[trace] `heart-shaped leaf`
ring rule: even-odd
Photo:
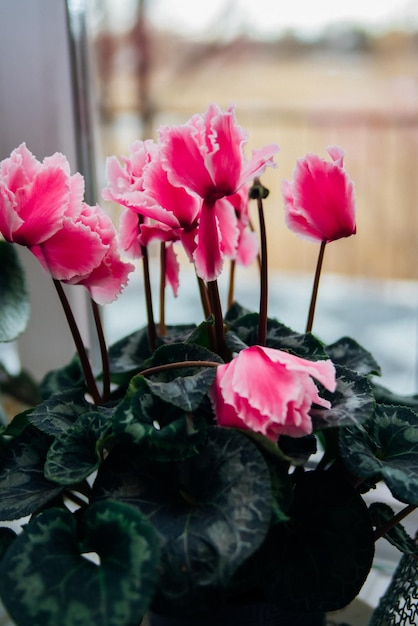
[[[330,345],[326,346],[326,350],[330,357],[334,363],[353,370],[362,375],[381,375],[381,369],[371,354],[358,344],[354,339],[348,337],[344,337]]]
[[[141,446],[141,456],[156,461],[176,461],[183,460],[197,454],[206,437],[207,428],[205,419],[201,411],[195,413],[185,412],[173,405],[167,404],[151,392],[147,381],[140,375],[133,378],[130,382],[126,396],[116,409],[113,418],[113,426],[115,435]]]
[[[55,498],[62,491],[62,487],[46,479],[44,475],[44,466],[47,452],[51,443],[50,437],[28,425],[20,435],[13,440],[0,457],[0,519],[5,520],[14,520],[39,511],[46,504]]]
[[[86,513],[80,538],[74,517],[69,511],[55,508],[45,511],[32,521],[11,545],[0,565],[0,594],[9,613],[19,626],[123,626],[138,626],[153,594],[158,566],[158,542],[154,529],[138,510],[118,502],[101,502],[90,507]],[[82,555],[89,552],[95,552],[99,558],[98,564],[92,562]]]
[[[40,391],[43,399],[49,399],[53,394],[62,393],[67,390],[80,389],[85,389],[85,384],[84,377],[78,356],[79,355],[75,355],[70,363],[61,368],[54,369],[46,374],[40,385]]]
[[[110,367],[112,374],[112,378],[116,383],[129,382],[129,377],[138,372],[145,367],[148,360],[152,355],[149,344],[148,331],[145,327],[121,339],[110,347],[109,352]],[[196,329],[195,325],[179,325],[177,326],[167,326],[165,336],[157,338],[157,345],[162,345],[188,341]]]
[[[48,451],[44,470],[46,478],[62,485],[71,485],[82,481],[96,470],[101,460],[101,444],[106,435],[112,429],[111,413],[105,410],[88,412],[81,415],[74,424],[55,439]]]
[[[340,445],[341,455],[347,467],[354,475],[367,480],[376,482],[383,479],[394,496],[401,501],[409,504],[418,505],[418,415],[409,408],[396,406],[377,405],[373,417],[363,424],[341,429],[340,434]]]
[[[300,357],[312,360],[324,359],[328,358],[323,345],[315,336],[310,333],[302,334],[296,332],[285,325],[273,319],[267,319],[267,330],[266,345],[271,348],[286,350]],[[254,313],[249,313],[230,322],[229,329],[247,346],[256,345],[258,342],[258,314]],[[232,335],[228,340],[232,342]]]
[[[81,388],[77,388],[55,394],[34,408],[28,416],[29,422],[43,432],[52,436],[57,436],[66,431],[73,425],[80,416],[89,411],[93,411],[95,407],[85,399],[85,391]]]
[[[7,342],[16,339],[25,329],[29,320],[30,312],[29,296],[24,271],[17,254],[15,247],[11,244],[4,241],[0,241],[0,265],[1,269],[0,276],[0,342]]]
[[[331,408],[327,409],[320,407],[313,407],[310,412],[314,429],[316,430],[332,426],[342,426],[361,423],[368,419],[373,412],[375,404],[374,397],[371,385],[367,377],[358,375],[352,370],[336,365],[337,385],[336,392],[331,393],[325,390],[321,391],[321,396],[327,399],[331,402]]]
[[[182,463],[151,463],[143,459],[137,449],[115,448],[100,468],[95,484],[95,498],[107,497],[116,498],[139,507],[152,521],[162,538],[161,577],[155,602],[166,614],[176,610],[184,613],[206,610],[213,600],[217,598],[235,571],[260,545],[268,530],[272,511],[272,500],[269,471],[263,457],[254,444],[245,435],[229,429],[211,428],[207,443],[200,453]]]
[[[211,367],[209,368],[200,368],[193,375],[187,376],[179,376],[171,381],[166,382],[162,382],[147,380],[147,384],[152,393],[169,404],[172,404],[187,412],[196,411],[203,401],[216,376],[216,368]]]

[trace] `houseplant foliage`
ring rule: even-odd
[[[77,350],[70,362],[32,386],[29,407],[3,426],[0,441],[0,547],[0,595],[18,626],[88,625],[137,626],[147,611],[169,616],[204,617],[223,606],[248,601],[271,603],[290,613],[318,614],[344,607],[358,595],[372,565],[375,539],[384,536],[402,551],[416,554],[416,546],[399,523],[418,503],[418,420],[416,398],[400,398],[373,382],[380,369],[370,353],[347,336],[327,346],[311,332],[324,249],[329,242],[355,234],[354,192],[339,147],[329,148],[330,161],[310,154],[297,162],[293,181],[282,184],[287,226],[319,244],[319,254],[306,330],[293,330],[267,315],[267,248],[262,204],[269,193],[258,178],[273,163],[277,147],[268,146],[244,158],[245,133],[237,123],[233,109],[223,111],[214,105],[182,126],[160,128],[158,141],[136,141],[129,156],[108,159],[105,198],[123,206],[117,233],[102,208],[84,204],[82,175],[71,175],[66,158],[57,154],[39,162],[23,144],[0,164],[0,253],[2,258],[0,340],[10,341],[23,331],[28,315],[27,289],[14,244],[27,246],[54,280]],[[117,298],[134,266],[120,256],[143,261],[148,325],[107,348],[98,306]],[[165,322],[164,296],[166,284],[177,292],[180,270],[175,251],[181,245],[195,269],[203,323],[171,326]],[[94,374],[62,284],[82,285],[89,291],[101,350],[103,370]],[[257,257],[260,269],[260,306],[257,312],[246,310],[232,298],[235,264],[250,265]],[[148,245],[159,241],[161,252],[160,320],[155,324],[149,276]],[[363,497],[381,480],[405,507],[397,516],[382,502],[367,506]],[[227,307],[222,306],[216,279],[228,264],[231,284]],[[19,396],[22,378],[4,374],[2,387]],[[258,210],[260,251],[248,208],[253,206]],[[22,527],[16,532],[5,523],[18,520]]]

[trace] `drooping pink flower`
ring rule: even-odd
[[[282,188],[285,205],[286,222],[289,228],[301,236],[316,242],[328,242],[352,235],[356,233],[354,187],[343,165],[344,151],[336,146],[331,146],[327,150],[333,161],[327,161],[313,154],[308,154],[303,158],[298,159],[294,173],[293,182],[284,181]]]
[[[116,298],[127,281],[127,275],[134,267],[130,264],[124,263],[120,258],[116,242],[116,232],[110,219],[98,206],[90,207],[83,202],[84,190],[84,178],[78,173],[71,176],[67,159],[58,153],[39,162],[23,144],[0,164],[0,231],[6,240],[26,246],[38,259],[43,267],[54,279],[71,284],[84,284],[94,299],[101,305]]]
[[[258,346],[253,346],[241,351],[231,362],[218,366],[215,382],[210,393],[217,423],[221,426],[241,428],[261,433],[274,441],[281,435],[299,437],[312,433],[312,424],[309,412],[313,403],[326,408],[330,408],[330,403],[319,396],[318,389],[312,379],[316,379],[327,389],[332,392],[336,387],[335,368],[330,360],[312,362],[277,349]]]
[[[279,150],[275,144],[253,152],[251,159],[247,161],[244,154],[244,147],[247,137],[242,128],[237,124],[233,108],[223,111],[213,103],[204,115],[194,115],[186,124],[180,126],[162,127],[159,132],[162,154],[162,163],[172,184],[184,187],[199,196],[203,201],[201,209],[194,258],[197,274],[206,281],[215,280],[222,270],[224,250],[226,246],[226,232],[234,233],[234,241],[236,246],[239,236],[236,215],[227,208],[227,204],[218,201],[239,191],[242,186],[263,172],[267,166],[274,165],[273,156]]]

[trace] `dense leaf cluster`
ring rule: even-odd
[[[311,611],[335,610],[349,603],[361,589],[372,564],[376,529],[389,523],[394,513],[380,502],[367,507],[363,494],[383,480],[399,502],[418,505],[418,419],[416,398],[397,398],[372,381],[380,369],[369,353],[348,337],[327,347],[311,334],[298,334],[275,320],[268,320],[266,344],[311,360],[332,358],[337,368],[337,389],[333,394],[323,392],[331,402],[331,409],[312,407],[314,435],[297,439],[281,437],[277,445],[259,434],[216,427],[209,393],[220,358],[209,349],[210,319],[198,327],[182,326],[169,328],[152,353],[145,328],[125,338],[109,349],[113,389],[109,402],[97,407],[88,400],[78,360],[44,378],[38,391],[41,402],[16,416],[0,435],[0,519],[5,522],[22,519],[22,530],[17,534],[5,527],[0,531],[0,594],[13,619],[21,626],[89,625],[136,626],[150,606],[158,612],[174,615],[198,614],[245,595],[273,602],[284,608]],[[234,304],[225,318],[227,347],[235,353],[257,342],[258,316]],[[15,311],[12,325],[8,311],[14,306],[14,286],[21,283],[14,264],[1,296],[0,325],[3,340],[11,340],[23,329],[27,305]],[[418,554],[416,545],[398,524],[384,533],[403,552]],[[12,250],[1,245],[0,251],[8,255]]]

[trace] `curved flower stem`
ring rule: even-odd
[[[321,272],[325,249],[326,241],[322,241],[320,245],[319,255],[318,256],[315,274],[312,292],[310,306],[308,316],[306,328],[306,333],[311,332],[312,330],[315,312],[316,302],[318,293],[319,283]]]
[[[165,312],[165,297],[166,275],[167,264],[166,255],[166,246],[165,242],[161,242],[160,247],[160,312],[159,331],[159,335],[162,336],[166,335]]]
[[[142,370],[138,374],[143,376],[147,376],[162,372],[169,370],[182,368],[193,367],[218,367],[220,363],[213,361],[182,361],[180,362],[168,363],[153,367]]]
[[[61,282],[56,279],[52,279],[58,294],[59,298],[64,310],[67,320],[80,360],[88,391],[92,397],[95,405],[101,404],[102,399],[98,390],[86,349],[73,314],[69,303],[63,288]]]
[[[97,303],[91,298],[91,303],[93,314],[100,350],[102,366],[103,400],[105,403],[110,397],[110,370],[109,357],[105,337],[104,335],[100,309]]]
[[[229,360],[230,356],[225,343],[224,324],[217,280],[207,282],[208,294],[215,322],[215,332],[216,352],[225,360]]]
[[[269,195],[269,190],[263,186],[258,178],[255,178],[252,186],[249,192],[249,198],[257,200],[260,232],[260,253],[259,257],[260,273],[260,302],[259,311],[258,334],[257,342],[261,346],[265,346],[266,342],[267,328],[268,296],[268,269],[267,240],[263,204],[262,200]]]
[[[234,300],[235,280],[236,261],[233,259],[230,264],[229,285],[228,291],[227,306],[228,310],[230,309],[232,305]]]
[[[205,318],[208,319],[212,313],[210,304],[208,294],[207,288],[205,282],[201,278],[197,276],[198,284],[202,307]]]
[[[141,246],[143,269],[144,284],[146,303],[147,318],[148,328],[148,337],[150,349],[153,353],[156,346],[156,331],[153,312],[152,297],[150,277],[148,251],[146,246]]]
[[[387,522],[375,530],[374,537],[375,542],[382,537],[388,532],[397,524],[400,522],[416,509],[418,509],[416,505],[409,504],[405,507],[398,513],[395,515]]]

